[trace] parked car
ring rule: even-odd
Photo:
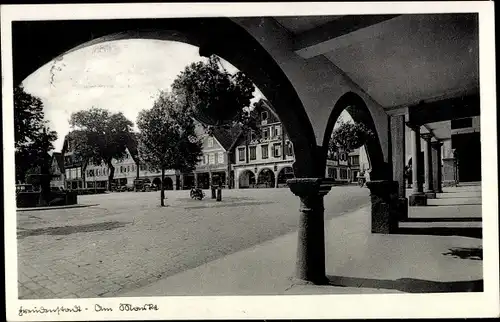
[[[133,189],[136,191],[149,191],[150,187],[151,187],[151,183],[150,179],[144,178],[134,179]],[[147,188],[148,190],[145,189]]]
[[[33,192],[34,190],[33,185],[29,184],[16,184],[16,193],[23,192]]]

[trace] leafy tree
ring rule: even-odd
[[[212,55],[207,62],[197,62],[187,66],[183,72],[175,79],[172,85],[172,93],[177,97],[183,97],[182,103],[185,104],[185,109],[191,109],[193,117],[202,123],[209,134],[212,126],[230,126],[238,123],[243,124],[249,121],[249,112],[244,110],[250,105],[255,87],[249,78],[242,72],[231,74],[225,70],[218,56]]]
[[[44,109],[42,101],[38,98],[26,92],[22,86],[14,87],[14,119],[15,141],[15,163],[16,181],[25,181],[28,174],[49,175],[50,163],[50,157],[48,153],[54,148],[52,143],[57,139],[57,133],[50,130],[44,117]],[[50,177],[48,181],[39,182],[43,192],[42,197],[46,196],[46,190],[50,190]],[[42,199],[40,203],[45,203],[46,199]]]
[[[186,172],[194,170],[202,154],[202,141],[196,136],[195,129],[195,125],[192,114],[183,101],[184,97],[176,97],[169,93],[161,91],[159,96],[151,109],[142,110],[139,114],[137,124],[140,131],[138,148],[140,160],[146,164],[154,170],[161,170],[161,206],[164,206],[165,193],[163,184],[165,175],[165,170],[170,169]]]
[[[342,120],[340,120],[338,127],[334,129],[331,139],[329,143],[329,152],[334,153],[340,150],[342,150],[348,153],[353,151],[361,147],[367,143],[370,139],[374,138],[374,133],[363,124],[361,123],[346,122]]]
[[[75,157],[83,161],[83,173],[87,164],[91,163],[96,164],[105,163],[109,169],[108,182],[108,187],[111,188],[115,169],[112,163],[112,159],[121,160],[126,156],[126,148],[132,134],[132,129],[133,123],[124,116],[122,112],[116,113],[112,113],[107,110],[93,107],[89,110],[76,112],[71,115],[70,124],[73,130],[71,133],[70,138],[74,147]]]

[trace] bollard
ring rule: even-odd
[[[211,199],[216,199],[216,190],[214,186],[212,184],[211,189]]]
[[[218,187],[217,190],[217,196],[216,201],[221,201],[222,199],[222,191],[221,187]]]

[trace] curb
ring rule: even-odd
[[[100,204],[78,204],[74,205],[58,206],[41,207],[21,208],[17,208],[16,210],[17,212],[36,211],[48,210],[61,209],[81,208],[94,206],[98,206]]]

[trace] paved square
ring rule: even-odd
[[[201,201],[189,199],[189,191],[167,191],[166,208],[159,207],[159,192],[139,193],[129,192],[100,195],[79,196],[79,204],[99,204],[96,207],[17,212],[18,232],[19,299],[78,298],[116,296],[153,283],[161,279],[275,238],[297,229],[299,201],[288,189],[271,189],[224,190],[222,203],[207,198]],[[354,186],[334,187],[325,198],[325,219],[348,213],[369,203],[369,189]]]

